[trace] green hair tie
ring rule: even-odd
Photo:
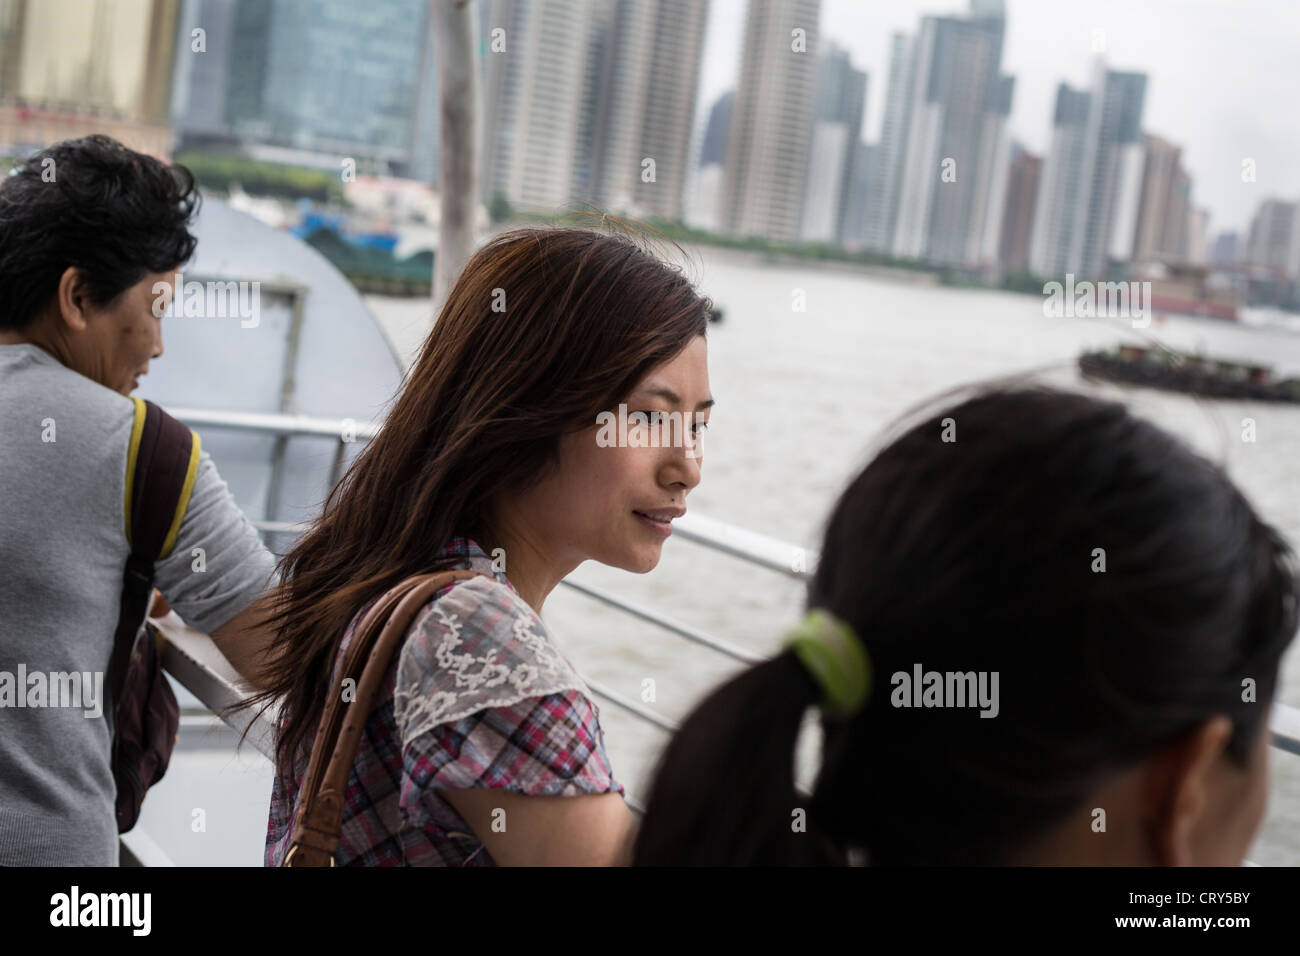
[[[865,645],[849,625],[823,609],[813,609],[787,636],[786,644],[814,677],[823,691],[822,709],[827,716],[836,719],[846,719],[861,711],[869,696],[871,687],[871,667]]]

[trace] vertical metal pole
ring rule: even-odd
[[[439,185],[441,212],[438,248],[435,255],[433,290],[434,315],[438,314],[452,285],[472,252],[475,243],[474,228],[478,204],[478,63],[476,17],[473,0],[429,0],[429,14],[434,22],[440,85],[440,130]]]
[[[344,470],[347,442],[340,438],[337,443],[336,450],[331,472],[330,484],[331,488],[338,483]]]
[[[296,412],[296,367],[300,347],[306,288],[296,287],[287,290],[292,304],[280,398],[280,411],[291,414]],[[263,520],[274,521],[278,520],[285,457],[289,436],[282,434],[275,439],[272,454],[271,469]]]

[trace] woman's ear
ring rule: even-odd
[[[1209,806],[1213,772],[1231,737],[1232,723],[1226,716],[1217,715],[1203,722],[1153,760],[1144,785],[1144,811],[1150,842],[1150,851],[1155,865],[1184,866],[1193,865],[1194,834],[1203,823]]]

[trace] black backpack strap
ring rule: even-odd
[[[132,548],[125,567],[119,616],[111,664],[113,707],[120,701],[128,662],[152,595],[154,562],[171,554],[188,505],[199,464],[200,440],[197,434],[152,403],[133,397],[135,412],[127,458],[124,506],[127,541]]]

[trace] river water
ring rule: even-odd
[[[951,386],[1033,370],[1040,380],[1119,398],[1223,464],[1264,517],[1300,544],[1300,406],[1197,400],[1177,394],[1082,383],[1073,365],[1080,350],[1143,339],[1126,320],[1044,318],[1041,297],[944,287],[820,264],[768,264],[747,253],[693,247],[688,272],[725,312],[725,320],[708,331],[711,387],[718,403],[711,418],[703,480],[687,502],[693,511],[816,550],[825,515],[845,484],[865,463],[873,441],[887,424],[914,404]],[[771,653],[801,611],[803,586],[797,582],[673,537],[666,543],[659,568],[640,576],[588,563],[574,577],[758,653]],[[678,721],[703,694],[742,665],[561,586],[549,597],[543,615],[552,634],[587,679],[640,702],[647,679],[654,682],[655,700],[643,705]],[[1143,330],[1173,348],[1270,363],[1280,375],[1300,375],[1300,334],[1286,329],[1172,318]],[[1300,758],[1272,749],[1273,783],[1268,817],[1249,858],[1264,865],[1300,864]],[[616,774],[632,797],[642,797],[665,733],[600,699],[601,722]],[[249,862],[260,842],[244,833],[259,817],[264,827],[269,770],[264,761],[194,754],[179,759],[210,762],[230,787],[240,824],[238,862]],[[427,301],[368,296],[367,303],[404,359],[409,362],[432,323]],[[1293,651],[1284,663],[1283,701],[1300,707],[1300,656]],[[1256,420],[1256,442],[1241,441],[1241,419]],[[809,779],[814,743],[800,757],[802,777]],[[181,774],[169,774],[158,787],[182,786]],[[215,840],[203,840],[202,857],[212,862]],[[199,797],[177,794],[177,801],[191,807]],[[807,310],[793,308],[801,294]]]

